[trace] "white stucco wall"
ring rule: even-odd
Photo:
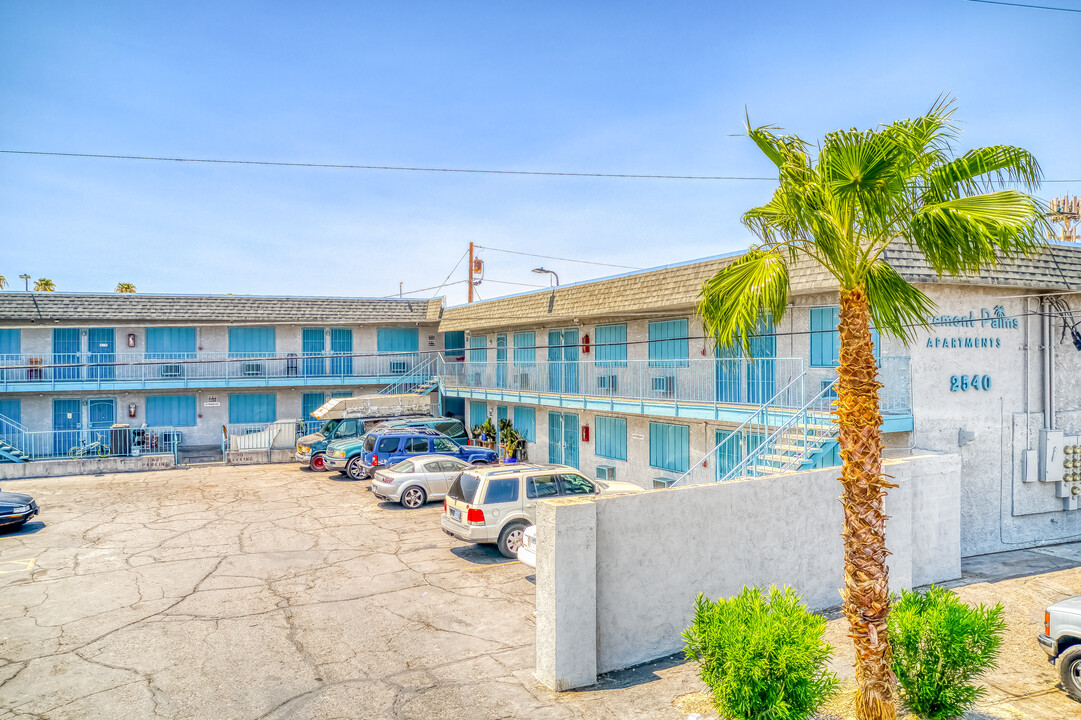
[[[627,667],[676,652],[683,646],[680,634],[690,622],[697,593],[714,598],[731,596],[747,585],[789,585],[801,593],[810,609],[818,610],[840,605],[839,589],[843,583],[842,513],[835,470],[825,470],[598,499],[540,502],[538,509],[537,622],[537,677],[558,690],[591,684],[599,673]],[[953,579],[960,576],[960,464],[956,456],[932,455],[889,461],[885,469],[899,485],[887,496],[887,543],[893,554],[889,562],[893,589]],[[592,674],[582,667],[582,658],[597,657]],[[581,506],[596,506],[591,513]]]

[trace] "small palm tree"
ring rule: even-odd
[[[1034,197],[1003,185],[1017,182],[1028,191],[1038,187],[1041,172],[1035,159],[1024,149],[1001,145],[975,149],[956,157],[950,145],[958,134],[951,122],[953,100],[941,99],[923,116],[866,131],[842,130],[827,134],[817,149],[795,135],[778,134],[773,127],[746,128],[750,137],[779,170],[779,186],[768,204],[746,211],[742,220],[762,241],[703,284],[698,311],[707,330],[722,347],[740,343],[747,353],[762,310],[778,321],[785,313],[789,295],[789,268],[796,260],[819,264],[835,279],[840,295],[840,350],[834,414],[839,434],[845,553],[843,604],[856,649],[857,715],[860,720],[895,719],[894,680],[890,673],[891,648],[887,631],[889,604],[884,498],[891,485],[882,474],[879,387],[870,326],[908,343],[918,327],[925,327],[934,309],[933,302],[881,258],[889,244],[904,241],[917,248],[937,274],[964,275],[995,265],[1000,258],[1027,254],[1041,245],[1046,224]]]
[[[34,290],[37,291],[43,291],[50,292],[55,291],[55,284],[51,279],[45,278],[40,278],[35,281]]]
[[[2,275],[0,275],[0,289],[5,289],[8,285],[8,283],[6,277]]]
[[[136,288],[134,284],[128,283],[120,283],[116,286],[115,291],[117,293],[136,293]]]

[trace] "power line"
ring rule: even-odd
[[[1081,9],[1066,8],[1027,4],[1000,1],[998,0],[967,0],[973,2],[984,4],[990,4],[1042,10],[1066,12],[1081,13]]]
[[[422,172],[509,175],[536,176],[678,180],[741,181],[775,181],[777,177],[749,176],[706,176],[584,172],[566,172],[486,169],[446,168],[410,166],[393,166],[291,162],[146,156],[14,150],[3,149],[0,153],[24,155],[171,162],[294,167]]]
[[[560,257],[509,250],[485,246],[476,245],[475,247],[483,249],[517,255],[526,256],[577,263],[603,266],[635,270],[641,270],[644,268],[616,264],[592,261],[586,261]]]
[[[479,282],[486,283],[494,283],[499,284],[520,286],[538,288],[545,288],[549,287],[548,285],[534,284],[518,282],[497,280],[482,278]]]
[[[439,290],[445,287],[460,284],[465,284],[467,280],[462,280],[449,283],[445,283],[439,286],[434,286],[408,291],[401,293],[402,296],[432,290]],[[394,295],[382,296],[385,298],[395,298],[400,296],[396,294]],[[432,297],[436,297],[434,293]]]

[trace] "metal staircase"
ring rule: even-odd
[[[21,424],[4,415],[0,415],[0,462],[6,462],[23,463],[31,460],[26,451],[27,428]]]
[[[437,359],[442,359],[437,356],[429,356],[424,361],[412,368],[399,379],[380,390],[378,394],[384,395],[395,394],[410,394],[419,396],[428,394],[439,387],[440,378],[436,373]]]

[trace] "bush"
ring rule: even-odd
[[[961,717],[985,692],[985,688],[974,683],[977,678],[994,667],[1001,645],[1005,625],[1002,606],[973,608],[965,604],[950,590],[933,586],[925,593],[903,591],[900,600],[894,604],[889,617],[889,632],[893,650],[892,667],[901,689],[901,702],[908,711],[925,720],[948,720]]]
[[[712,602],[701,595],[697,597],[694,621],[683,634],[686,657],[700,662],[700,677],[711,688],[717,709],[724,716],[743,719],[800,720],[809,716],[832,695],[839,681],[825,666],[834,651],[823,640],[826,620],[807,611],[795,590],[771,588],[768,599],[756,588],[744,588],[737,597]]]

